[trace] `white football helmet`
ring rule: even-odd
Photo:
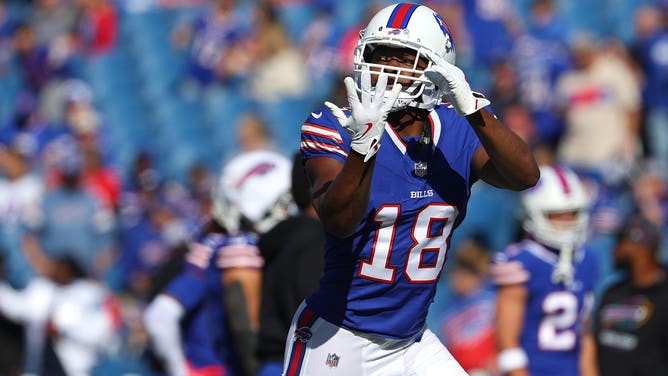
[[[399,96],[391,111],[396,111],[409,107],[425,109],[431,109],[441,102],[443,92],[424,76],[424,70],[418,68],[418,61],[422,58],[426,58],[429,63],[427,68],[434,63],[433,59],[443,59],[451,64],[455,63],[455,47],[453,39],[443,18],[433,10],[425,6],[411,3],[401,3],[389,6],[381,10],[371,19],[366,28],[360,31],[360,39],[355,49],[354,56],[354,75],[358,91],[361,91],[361,73],[367,69],[373,74],[387,73],[389,78],[387,87],[391,87],[400,80],[404,81],[409,80],[412,84],[403,87]],[[399,48],[408,48],[416,51],[416,58],[412,68],[399,68],[389,65],[371,63],[369,59],[373,51],[378,45],[382,45]],[[390,96],[390,91],[386,90],[386,96]]]
[[[541,177],[537,184],[532,188],[525,191],[521,194],[521,201],[525,214],[523,226],[526,231],[533,236],[535,240],[547,246],[560,250],[567,248],[575,248],[583,244],[586,239],[589,217],[588,212],[590,201],[584,186],[579,178],[572,170],[558,166],[540,166]],[[547,219],[549,213],[577,212],[575,220],[555,226]]]
[[[261,234],[267,231],[294,211],[295,207],[290,192],[292,162],[282,155],[275,152],[264,150],[256,150],[238,155],[225,164],[217,183],[213,190],[212,217],[231,234],[244,230],[251,231]]]

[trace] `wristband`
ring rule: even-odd
[[[498,365],[500,371],[504,373],[517,369],[524,368],[528,365],[528,358],[526,352],[522,348],[516,347],[518,348],[513,348],[504,350],[499,353],[497,357],[497,361]]]

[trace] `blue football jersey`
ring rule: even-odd
[[[222,275],[227,267],[262,267],[262,261],[257,244],[257,237],[251,233],[234,236],[226,236],[219,234],[208,234],[190,244],[185,258],[183,271],[169,283],[164,292],[179,301],[186,313],[181,323],[183,347],[187,361],[196,368],[202,368],[214,366],[224,366],[230,374],[235,374],[234,370],[238,369],[229,337],[229,332],[223,300]]]
[[[527,353],[529,361],[528,369],[532,375],[553,375],[558,376],[579,375],[578,363],[584,320],[591,310],[593,302],[593,292],[598,274],[598,264],[593,253],[583,247],[576,250],[573,257],[574,273],[573,282],[567,286],[562,283],[553,283],[551,279],[553,270],[558,260],[557,253],[532,240],[525,241],[509,246],[506,250],[495,255],[492,276],[498,286],[506,285],[523,284],[528,291],[523,328],[520,338],[519,344]]]
[[[399,339],[408,338],[420,332],[424,326],[428,309],[433,300],[437,282],[445,262],[449,239],[453,230],[464,218],[471,187],[475,180],[471,173],[471,159],[480,142],[465,118],[458,116],[452,107],[441,105],[430,112],[431,144],[421,144],[418,137],[403,138],[387,123],[376,159],[371,185],[370,199],[365,216],[353,236],[343,239],[326,233],[325,268],[319,287],[307,300],[307,304],[324,319],[347,328],[386,337]],[[319,157],[334,158],[344,163],[350,150],[351,137],[340,125],[328,109],[322,108],[309,116],[302,127],[301,150],[304,160]]]

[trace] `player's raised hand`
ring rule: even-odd
[[[378,151],[386,120],[389,112],[401,91],[401,84],[394,85],[388,98],[384,100],[385,93],[388,79],[386,74],[381,74],[378,79],[374,90],[372,90],[370,71],[364,71],[361,75],[361,92],[359,96],[354,80],[350,77],[346,77],[344,81],[347,92],[349,104],[352,112],[350,117],[346,116],[344,112],[337,106],[330,102],[324,102],[344,129],[352,136],[351,148],[358,153],[365,156],[364,162],[368,161]]]
[[[460,115],[469,115],[490,104],[490,101],[485,98],[482,94],[472,91],[468,83],[462,70],[438,56],[434,54],[429,54],[428,57],[432,60],[433,64],[424,73],[426,77],[442,90],[446,98],[453,106]]]

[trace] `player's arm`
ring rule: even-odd
[[[380,146],[387,116],[401,89],[401,85],[395,85],[392,89],[392,95],[386,102],[383,98],[387,84],[387,75],[380,75],[376,84],[376,90],[372,93],[370,72],[363,72],[361,82],[362,89],[360,97],[353,79],[348,76],[344,81],[347,90],[349,103],[352,110],[351,116],[347,116],[340,108],[329,102],[325,103],[339,123],[351,136],[351,149],[344,163],[328,158],[311,158],[306,164],[306,171],[311,187],[313,203],[324,226],[328,232],[340,237],[350,236],[360,223],[368,205],[372,175],[375,163],[374,157]]]
[[[156,356],[160,358],[169,375],[187,375],[187,364],[182,335],[181,322],[186,315],[198,309],[206,295],[207,288],[206,269],[210,261],[212,250],[195,242],[190,244],[183,263],[183,268],[151,302],[144,312],[143,321],[149,337],[151,346]],[[206,257],[193,257],[197,255]]]
[[[256,245],[256,240],[245,238],[245,243],[221,247],[218,252],[217,266],[222,270],[221,281],[223,288],[223,297],[232,343],[245,374],[254,375],[260,365],[256,355],[257,343],[257,338],[259,330],[259,314],[261,297],[262,269],[264,262]]]
[[[313,158],[308,160],[305,167],[311,188],[313,204],[324,226],[328,232],[340,237],[346,237],[352,234],[360,223],[368,205],[370,193],[371,179],[375,164],[375,157],[365,163],[362,155],[351,152],[345,163],[326,157]]]
[[[185,308],[173,297],[164,293],[158,295],[149,305],[144,312],[143,321],[153,348],[156,355],[162,360],[167,371],[170,376],[178,375],[179,376],[187,374],[185,355],[182,346],[180,322],[185,314]]]
[[[504,375],[513,376],[525,376],[529,373],[526,368],[528,361],[526,354],[519,344],[519,339],[523,326],[528,292],[525,286],[521,284],[501,285],[498,290],[495,322],[497,341],[499,351],[498,358],[498,365],[500,370]]]
[[[594,295],[592,291],[585,296],[583,312],[585,316],[583,326],[583,330],[579,358],[579,363],[580,371],[582,376],[599,376],[597,360],[596,345],[594,331]]]
[[[243,308],[243,312],[239,311],[239,316],[244,317],[245,325],[249,326],[252,330],[256,330],[259,326],[259,314],[260,298],[262,278],[261,269],[253,268],[235,268],[226,270],[222,277],[222,282],[224,289],[226,295],[232,294],[240,303],[238,307],[239,309]]]
[[[8,319],[21,324],[35,323],[41,325],[46,321],[50,312],[50,305],[55,293],[56,287],[54,283],[48,279],[40,277],[34,277],[24,289],[20,290],[16,290],[4,281],[0,281],[0,315],[4,316]]]
[[[599,376],[597,361],[596,346],[595,339],[591,330],[586,329],[582,336],[582,340],[580,352],[580,357],[579,361],[580,365],[580,371],[582,376]]]
[[[540,174],[537,164],[528,145],[516,134],[504,125],[493,115],[484,108],[491,103],[485,97],[478,93],[474,93],[467,82],[463,72],[456,66],[435,55],[429,56],[435,62],[425,73],[426,77],[442,90],[450,103],[460,115],[465,116],[467,120],[476,133],[482,144],[475,152],[472,161],[472,167],[477,176],[486,182],[497,187],[518,190],[523,190],[534,186],[538,181]]]
[[[474,171],[479,178],[493,186],[520,191],[534,186],[538,181],[540,174],[538,166],[528,145],[515,133],[499,121],[495,116],[483,108],[465,117],[476,133],[482,145],[474,152],[472,163]]]
[[[223,274],[222,281],[225,306],[234,347],[239,357],[239,360],[247,375],[254,375],[259,367],[259,362],[256,356],[257,338],[259,331],[259,312],[261,292],[261,269],[234,268],[226,270]]]

